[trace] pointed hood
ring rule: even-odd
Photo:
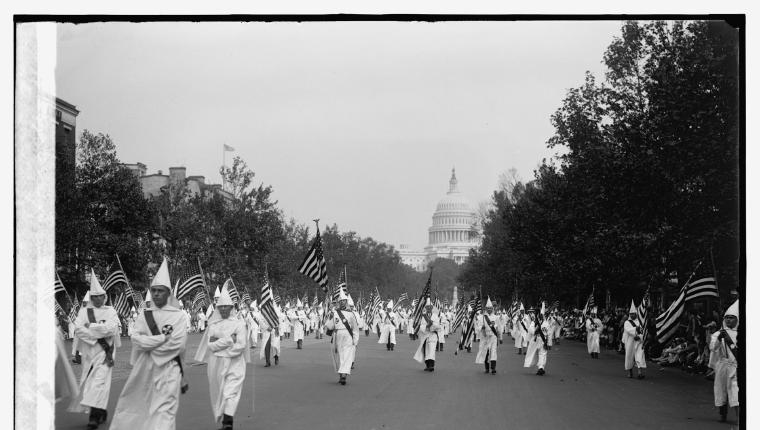
[[[152,302],[152,298],[151,295],[150,290],[148,287],[145,299],[145,302]]]
[[[299,299],[297,299],[296,306],[298,308],[303,308],[303,304],[301,300]]]
[[[341,288],[339,291],[339,295],[338,300],[348,300],[348,298],[345,293],[345,291]]]
[[[630,310],[629,308],[629,314],[638,314],[637,310],[633,301],[632,299]]]
[[[102,287],[93,269],[91,269],[91,275],[89,293],[90,296],[94,296],[105,295],[106,291]]]
[[[427,297],[426,299],[425,306],[432,306],[432,304],[430,298],[431,297]]]
[[[257,300],[253,300],[250,305],[250,307],[252,310],[256,310],[257,306]]]
[[[355,306],[354,302],[350,294],[349,293],[347,300],[347,305],[352,307]]]
[[[151,287],[165,287],[168,291],[168,296],[166,304],[162,309],[167,310],[179,310],[180,304],[175,296],[171,286],[167,259],[165,256],[156,274],[151,282]]]
[[[520,305],[519,309],[521,312],[525,312],[525,308],[523,303],[521,302],[520,301]]]
[[[151,283],[151,287],[156,286],[162,286],[168,288],[171,292],[171,285],[168,267],[168,263],[165,256],[158,270]]]
[[[597,315],[597,306],[594,306],[591,310],[591,314],[593,315]]]
[[[222,290],[218,300],[217,302],[217,306],[232,306],[234,303],[230,295],[228,288],[225,286]]]
[[[546,309],[545,302],[542,301],[541,306],[540,313],[541,315],[545,315]]]
[[[493,304],[491,300],[490,301],[490,296],[488,296],[487,301],[485,305],[485,308],[493,308]]]
[[[388,301],[388,303],[386,307],[387,309],[391,309],[392,311],[393,307],[393,303],[392,299]]]
[[[739,318],[739,300],[736,300],[726,311],[724,315],[724,319],[725,317],[726,316],[735,316],[738,320]],[[723,325],[724,329],[727,329],[727,325],[726,327],[725,322],[724,320]],[[738,321],[734,330],[738,329],[739,325]]]
[[[216,292],[215,290],[214,298],[217,299],[221,296],[221,291],[220,287],[217,287]]]

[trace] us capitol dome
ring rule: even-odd
[[[432,224],[428,229],[428,244],[423,251],[414,251],[409,249],[407,245],[400,245],[399,250],[402,262],[420,271],[426,270],[428,263],[438,258],[448,258],[453,260],[458,264],[464,263],[468,257],[470,249],[476,248],[481,244],[482,233],[477,219],[477,215],[467,198],[460,193],[454,167],[452,169],[448,192],[439,200],[432,218]]]

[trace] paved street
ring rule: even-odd
[[[712,382],[676,369],[659,370],[651,362],[646,380],[626,379],[621,356],[613,352],[603,352],[597,361],[585,355],[585,344],[566,340],[549,352],[546,376],[536,376],[535,370],[522,368],[522,359],[507,342],[499,348],[498,375],[484,375],[482,366],[474,364],[475,352],[454,355],[453,340],[448,341],[445,352],[439,353],[434,374],[422,371],[423,367],[411,358],[416,347],[405,335],[399,335],[395,351],[388,352],[375,336],[361,337],[355,370],[345,387],[339,385],[330,361],[327,342],[307,338],[304,350],[297,350],[293,341],[284,340],[280,366],[264,368],[255,349],[256,362],[248,366],[246,386],[235,420],[235,429],[471,429],[488,428],[551,429],[729,429],[733,426],[717,422],[717,413],[712,404]],[[205,365],[187,365],[186,369],[191,389],[181,397],[177,429],[214,429],[221,427],[212,421]],[[126,337],[118,356],[109,408],[111,415],[129,371],[126,361],[131,347]],[[84,429],[87,415],[66,413],[65,405],[58,405],[56,429]],[[193,333],[188,340],[188,356],[193,355],[201,336]],[[251,413],[252,381],[255,381],[255,413]],[[75,366],[75,373],[79,374],[82,366]]]

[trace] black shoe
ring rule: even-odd
[[[727,409],[728,409],[727,405],[724,405],[719,407],[720,418],[720,422],[726,422],[727,418]]]
[[[108,415],[107,410],[103,409],[101,409],[100,412],[100,422],[101,424],[106,422],[107,421],[107,417]]]
[[[496,362],[495,360],[491,360],[491,375],[496,374]]]
[[[270,362],[266,362],[265,368],[266,367],[270,367],[271,365],[271,363]]]
[[[540,368],[539,367],[537,374],[538,375],[544,375],[545,373],[544,369]]]
[[[221,430],[233,430],[233,417],[225,414],[223,414],[223,418],[222,423],[223,426]]]
[[[274,356],[275,360],[275,365],[278,365],[279,363],[279,357],[276,355]]]
[[[346,376],[341,374],[339,382],[340,384],[345,386],[346,384]]]

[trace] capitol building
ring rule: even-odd
[[[469,255],[469,250],[481,246],[482,232],[478,224],[476,214],[466,197],[459,192],[455,170],[452,168],[448,191],[438,203],[432,217],[432,224],[428,229],[428,245],[422,250],[412,250],[405,244],[399,245],[399,253],[403,263],[408,265],[419,271],[427,270],[428,263],[438,258],[446,258],[454,260],[458,264],[462,264]]]

